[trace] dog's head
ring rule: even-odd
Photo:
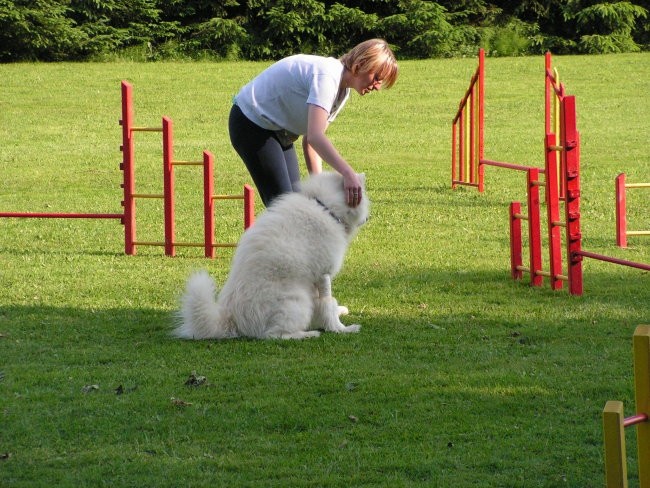
[[[368,219],[369,215],[370,202],[366,192],[366,181],[365,174],[359,174],[362,186],[362,198],[360,203],[355,207],[350,207],[347,203],[347,196],[343,186],[344,182],[342,175],[332,172],[324,172],[312,176],[302,183],[301,193],[308,197],[319,200],[336,218],[340,219],[350,234],[354,234]]]

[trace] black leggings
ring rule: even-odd
[[[300,175],[297,157],[294,145],[282,146],[273,131],[265,129],[255,124],[246,117],[237,105],[233,105],[229,119],[229,131],[231,143],[245,164],[259,192],[264,205],[268,207],[274,198],[282,194],[299,190]]]

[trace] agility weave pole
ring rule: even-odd
[[[240,199],[244,201],[243,221],[245,230],[254,224],[254,191],[250,185],[244,185],[243,193],[238,195],[214,195],[214,156],[208,151],[203,151],[203,161],[182,161],[174,160],[173,141],[173,121],[168,117],[162,116],[162,127],[139,127],[134,125],[133,88],[129,82],[121,81],[122,103],[122,117],[119,122],[122,127],[123,142],[121,148],[123,155],[123,161],[120,167],[124,173],[124,197],[125,253],[129,255],[136,255],[137,246],[164,246],[166,256],[176,256],[176,247],[204,247],[206,257],[214,258],[217,247],[236,247],[236,243],[216,243],[214,238],[215,228],[215,200]],[[175,166],[203,166],[204,239],[202,243],[194,242],[184,243],[175,241]],[[135,132],[161,132],[163,148],[163,194],[135,193],[135,143],[134,136]],[[164,241],[136,241],[136,199],[162,199],[164,211]]]
[[[477,104],[483,108],[485,92],[484,87],[485,72],[484,54],[479,52],[479,64],[452,124],[452,187],[458,184],[474,186],[483,191],[484,187],[482,166],[489,165],[526,172],[528,213],[522,213],[520,202],[512,202],[510,206],[510,228],[511,272],[513,279],[522,279],[524,272],[529,272],[532,286],[542,286],[544,277],[548,277],[553,290],[562,288],[564,280],[568,282],[569,293],[573,295],[583,295],[583,278],[582,265],[583,257],[650,271],[650,265],[620,259],[582,250],[580,202],[581,193],[580,180],[580,134],[577,128],[576,96],[566,94],[565,86],[560,83],[556,70],[551,70],[551,56],[548,52],[545,57],[545,157],[543,169],[483,159],[482,152],[472,151],[472,147],[483,148],[482,141],[476,142],[473,135],[484,137],[483,123],[484,109],[478,110],[479,116],[474,118],[474,87],[479,86],[477,93],[482,100]],[[545,186],[549,251],[549,270],[542,270],[541,232],[539,186]],[[528,221],[529,252],[530,266],[523,266],[521,220]],[[566,274],[562,270],[561,228],[565,228]],[[460,161],[459,173],[466,178],[456,179],[456,164]],[[561,220],[561,201],[564,205],[564,218]],[[542,172],[545,176],[545,181],[539,180]],[[457,132],[466,135],[457,138]],[[463,129],[457,130],[456,123]]]
[[[624,417],[624,406],[622,401],[607,401],[602,414],[606,473],[605,475],[607,488],[627,488],[628,484],[625,431],[625,427],[636,426],[638,463],[639,488],[650,488],[650,325],[641,325],[636,328],[633,339],[634,363],[634,377],[636,413],[628,418]]]
[[[643,231],[639,230],[633,231],[627,230],[627,189],[640,188],[650,188],[650,183],[626,183],[626,177],[625,173],[620,173],[615,180],[616,204],[616,242],[618,247],[627,248],[627,236],[637,236],[650,235],[650,230]]]

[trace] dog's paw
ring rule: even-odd
[[[349,312],[348,308],[344,306],[338,306],[337,308],[337,312],[338,316],[347,315]]]
[[[340,332],[343,333],[357,333],[361,330],[361,325],[357,324],[352,324],[354,325],[344,326]]]
[[[275,336],[269,336],[272,338],[277,338],[287,340],[299,340],[311,338],[315,338],[320,336],[320,331],[311,330],[309,331],[301,331],[287,332],[283,332]]]

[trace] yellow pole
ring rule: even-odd
[[[636,328],[633,341],[634,355],[635,391],[636,414],[645,414],[649,416],[647,420],[641,423],[637,424],[637,435],[639,478],[639,488],[650,488],[650,325],[641,325]]]
[[[552,126],[556,137],[556,141],[562,141],[560,132],[561,128],[560,121],[560,102],[559,97],[553,89],[553,117]],[[557,179],[558,194],[560,197],[564,197],[562,190],[562,178],[563,178],[561,164],[562,154],[557,154],[555,158],[558,178]],[[553,68],[553,73],[555,85],[559,87],[559,73],[557,68]],[[560,145],[560,152],[562,149]]]
[[[470,110],[469,103],[466,103],[464,108],[465,112],[464,120],[465,124],[465,162],[464,160],[465,168],[465,182],[471,182],[470,169],[470,137],[471,123]]]
[[[474,126],[475,134],[474,140],[475,142],[475,149],[474,153],[475,159],[474,163],[475,175],[475,181],[478,182],[478,170],[480,162],[481,156],[480,151],[481,143],[480,136],[481,138],[480,127],[480,100],[481,95],[480,92],[480,88],[476,90],[477,94],[475,98],[476,99],[475,116]]]
[[[560,130],[559,98],[556,92],[553,91],[554,94],[553,99],[554,100],[553,107],[553,123],[555,134],[559,136]],[[559,74],[555,67],[553,70],[555,84],[558,86],[560,85]]]
[[[623,403],[619,401],[607,401],[603,411],[603,424],[605,451],[606,485],[607,488],[628,488],[627,475],[625,440],[625,436],[623,423],[624,419],[624,412]]]

